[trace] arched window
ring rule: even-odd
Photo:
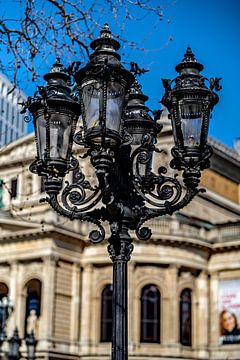
[[[41,311],[41,283],[40,281],[36,279],[31,279],[26,285],[26,306],[25,327],[25,334],[34,331],[34,332],[37,337],[38,329],[38,319],[40,315]]]
[[[7,297],[8,295],[8,291],[9,293],[8,287],[5,283],[1,282],[0,283],[0,299],[1,301],[3,297]]]
[[[111,342],[112,340],[112,297],[113,291],[112,286],[113,285],[109,284],[104,287],[104,288],[102,292],[101,299],[101,330],[100,341],[103,342]]]
[[[181,292],[180,299],[180,343],[183,345],[187,346],[191,346],[192,344],[192,315],[191,294],[191,290],[187,288]]]
[[[150,284],[144,286],[141,293],[141,333],[140,340],[141,342],[156,343],[160,343],[160,293],[156,285]]]

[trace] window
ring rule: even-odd
[[[141,342],[156,343],[160,343],[160,293],[156,285],[150,284],[144,286],[141,293],[141,331],[140,340]]]
[[[109,285],[106,285],[102,292],[101,299],[101,328],[100,341],[103,342],[111,342],[112,340],[112,296],[113,292],[111,284],[107,284]]]
[[[9,120],[9,104],[7,101],[6,106],[6,119]]]
[[[16,112],[16,126],[18,130],[20,125],[19,123],[20,117],[18,109]]]
[[[10,141],[13,141],[14,140],[13,135],[13,129],[11,127],[10,134]]]
[[[2,98],[1,101],[1,113],[4,113],[4,98]]]
[[[192,327],[191,300],[191,290],[186,288],[181,292],[180,299],[180,343],[183,345],[187,346],[191,346],[192,344]]]
[[[33,330],[36,337],[38,334],[38,319],[40,315],[41,309],[41,283],[40,281],[36,279],[32,279],[27,283],[26,288],[27,292],[26,305],[25,328],[25,334],[29,333]]]
[[[8,296],[8,287],[5,283],[1,282],[0,283],[0,300],[3,300],[1,299]]]
[[[5,130],[4,143],[7,144],[8,140],[8,127],[7,126],[9,125],[6,125]]]
[[[11,199],[15,199],[17,196],[17,179],[15,178],[16,179],[12,179],[11,182]]]

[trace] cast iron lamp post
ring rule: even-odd
[[[109,27],[105,25],[99,38],[90,43],[93,52],[87,65],[80,69],[74,64],[66,72],[58,60],[49,74],[44,77],[47,82],[46,87],[39,87],[33,99],[29,98],[25,107],[32,113],[36,137],[37,157],[30,167],[31,171],[45,178],[46,200],[56,212],[73,220],[87,221],[96,225],[99,230],[92,230],[89,236],[92,243],[101,243],[105,237],[103,222],[109,222],[110,233],[108,249],[113,265],[113,311],[112,360],[124,360],[128,359],[127,350],[127,266],[133,247],[129,231],[133,229],[140,240],[148,240],[151,235],[151,229],[142,226],[145,221],[161,215],[171,214],[187,205],[202,189],[198,188],[201,170],[209,167],[209,159],[212,153],[211,147],[207,143],[207,134],[211,110],[218,101],[218,97],[213,90],[220,90],[219,79],[211,79],[209,89],[205,83],[205,79],[199,72],[204,68],[196,60],[190,48],[188,48],[183,60],[175,69],[181,74],[172,81],[163,78],[165,93],[162,102],[169,110],[174,134],[175,145],[172,151],[173,159],[170,164],[174,168],[182,171],[183,184],[175,177],[166,176],[166,167],[160,166],[156,175],[152,171],[153,154],[159,152],[155,146],[161,128],[151,116],[145,102],[148,98],[142,92],[133,74],[121,65],[118,53],[119,43],[113,39]],[[74,158],[72,151],[73,141],[87,150],[84,157],[89,157],[96,174],[97,185],[95,186],[85,179],[78,160]],[[75,182],[63,184],[64,175],[75,169]],[[78,89],[77,94],[72,94],[69,85],[70,75],[73,75]],[[77,121],[83,124],[80,130],[75,134]]]

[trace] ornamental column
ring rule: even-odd
[[[56,267],[58,258],[53,254],[49,255],[51,256],[44,257],[43,262],[44,260],[43,273],[43,283],[42,285],[43,289],[42,294],[43,294],[42,299],[42,308],[43,310],[41,319],[40,324],[39,334],[40,338],[45,340],[50,346],[49,341],[51,342],[54,336],[55,307],[55,302],[56,280]]]
[[[179,334],[178,336],[179,331],[178,324],[179,313],[178,309],[179,305],[178,290],[178,267],[172,263],[166,271],[165,281],[168,287],[167,290],[168,297],[165,299],[166,295],[163,296],[163,302],[161,318],[165,328],[161,328],[161,336],[163,344],[171,344],[171,348],[174,345],[178,346],[179,338]]]
[[[217,350],[219,341],[219,315],[218,302],[219,280],[219,273],[217,272],[213,272],[209,275],[211,275],[210,280],[210,309],[209,313],[210,317],[210,330],[209,328],[210,348],[212,350]]]
[[[197,347],[201,353],[200,353],[203,358],[209,355],[206,352],[208,344],[208,337],[209,329],[208,325],[209,321],[209,317],[208,294],[209,291],[208,286],[208,275],[206,271],[202,271],[196,280],[196,298],[197,304],[196,325],[195,330],[196,328],[196,343]]]
[[[81,290],[82,288],[81,297],[81,304],[80,333],[80,337],[81,353],[86,354],[90,353],[91,333],[91,311],[92,289],[92,283],[93,265],[91,264],[86,264],[83,269],[82,276],[82,283]]]
[[[72,345],[75,349],[77,351],[77,343],[79,338],[80,318],[80,289],[81,275],[81,271],[80,264],[75,263],[73,264],[72,277],[72,294],[71,315],[71,323],[70,336]]]
[[[9,294],[9,298],[14,308],[13,307],[13,312],[10,316],[8,322],[8,329],[7,333],[10,335],[12,335],[15,327],[16,321],[16,317],[17,297],[17,284],[19,280],[18,265],[18,264],[17,260],[10,262],[10,275]]]

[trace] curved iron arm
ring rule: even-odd
[[[105,236],[105,231],[101,222],[107,220],[110,225],[112,236],[117,236],[123,223],[130,229],[135,231],[139,239],[146,240],[151,237],[151,229],[141,226],[149,219],[167,214],[171,214],[187,205],[199,192],[205,190],[197,188],[203,164],[190,168],[184,167],[182,162],[183,178],[186,188],[183,195],[184,186],[177,180],[177,174],[173,177],[165,176],[167,169],[160,165],[157,176],[151,170],[152,155],[154,151],[160,152],[153,144],[151,134],[146,134],[141,145],[130,155],[130,146],[124,146],[117,153],[102,149],[90,151],[84,157],[90,156],[92,164],[95,168],[99,185],[93,188],[80,170],[75,175],[76,182],[70,185],[68,181],[59,198],[62,183],[62,179],[47,179],[46,184],[46,190],[49,197],[45,200],[61,215],[73,219],[90,222],[96,225],[99,230],[92,231],[89,236],[91,241],[97,243],[103,241]],[[98,209],[93,209],[101,200],[105,206]],[[140,173],[140,165],[146,166],[144,175]],[[91,192],[89,196],[85,195],[87,190]]]
[[[152,230],[147,227],[142,227],[143,224],[147,221],[151,219],[156,217],[165,215],[167,214],[172,215],[174,212],[179,210],[184,207],[200,192],[205,192],[205,190],[204,189],[194,188],[188,188],[184,197],[179,201],[174,204],[172,204],[167,201],[166,200],[163,206],[162,204],[162,207],[157,209],[144,207],[138,210],[141,212],[140,219],[136,226],[136,233],[137,237],[141,240],[147,240],[151,237],[152,233],[151,231]]]
[[[83,221],[90,222],[94,224],[98,227],[99,230],[94,230],[90,232],[89,237],[92,242],[97,243],[98,243],[104,240],[105,236],[105,231],[102,225],[100,220],[104,220],[105,218],[105,209],[103,208],[97,209],[91,210],[93,211],[84,212],[80,210],[75,206],[74,205],[71,209],[63,206],[59,203],[57,194],[49,194],[47,198],[46,198],[41,201],[47,201],[56,212],[60,215],[72,219],[70,220],[75,220],[75,219]]]
[[[183,195],[184,186],[177,180],[177,174],[173,177],[165,176],[167,169],[161,165],[158,170],[158,175],[151,172],[151,164],[153,152],[161,152],[154,146],[154,137],[150,134],[145,134],[142,140],[142,144],[131,154],[131,176],[135,191],[144,201],[144,206],[135,206],[133,210],[136,221],[135,225],[136,233],[139,239],[146,240],[150,238],[151,234],[151,230],[146,227],[142,227],[143,223],[152,218],[172,213],[184,207],[200,192],[206,191],[197,187],[200,180],[200,171],[209,166],[209,158],[212,154],[212,150],[210,146],[206,145],[205,151],[201,160],[197,163],[193,162],[191,167],[182,160],[179,153],[180,164],[176,164],[174,158],[170,164],[172,167],[183,171],[183,181],[186,187],[185,195]],[[145,174],[141,174],[140,169],[141,165],[145,166]],[[147,207],[148,204],[153,207]]]

